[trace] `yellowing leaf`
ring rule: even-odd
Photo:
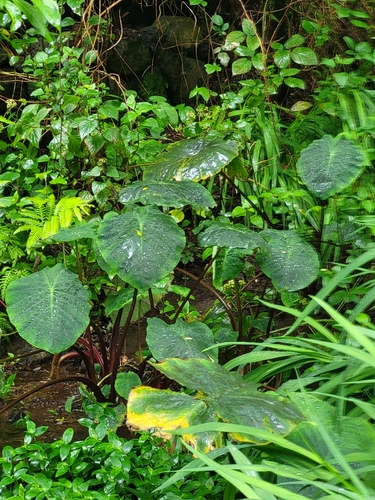
[[[128,405],[127,423],[133,428],[145,430],[152,429],[158,429],[162,433],[166,430],[172,430],[191,426],[195,419],[206,411],[206,404],[201,400],[197,400],[190,396],[183,393],[176,393],[172,391],[164,391],[144,386],[140,386],[130,392]]]

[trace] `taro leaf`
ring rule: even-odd
[[[299,236],[294,230],[289,230],[281,231],[271,229],[265,230],[260,233],[267,242],[266,246],[261,247],[257,254],[256,260],[262,270],[272,281],[276,289],[280,291],[295,291],[307,287],[317,277],[319,269],[319,260],[318,255],[313,247]]]
[[[321,199],[326,199],[349,186],[357,177],[361,173],[365,160],[365,156],[360,147],[350,140],[342,137],[333,138],[333,137],[325,134],[321,139],[314,141],[306,148],[302,152],[297,164],[297,169],[302,180],[307,186],[311,192]]]
[[[223,283],[228,280],[231,280],[235,278],[244,270],[246,264],[244,261],[244,257],[249,253],[237,248],[222,248],[213,263],[213,284],[215,288],[222,290]]]
[[[275,434],[284,436],[290,433],[304,417],[296,405],[286,398],[282,397],[274,392],[261,393],[248,387],[244,382],[241,387],[236,388],[224,397],[220,397],[207,401],[217,413],[221,420],[235,424],[244,425],[257,428],[271,432]],[[254,435],[235,433],[230,433],[231,437],[237,441],[248,442],[254,442],[260,444],[265,444],[264,440]]]
[[[120,192],[119,201],[124,204],[140,202],[144,204],[154,204],[160,206],[179,208],[190,205],[196,210],[201,210],[210,207],[214,207],[216,204],[208,190],[199,184],[189,180],[183,181],[137,181],[126,187]]]
[[[120,278],[134,287],[144,289],[149,288],[171,272],[179,261],[185,244],[185,237],[184,232],[171,217],[152,207],[137,207],[132,211],[102,221],[99,227],[97,240],[98,248],[105,262],[118,274]]]
[[[127,424],[134,428],[144,429],[143,430],[155,428],[157,429],[161,428],[173,430],[178,428],[190,426],[197,421],[197,417],[203,416],[207,409],[206,405],[202,400],[196,399],[186,394],[173,392],[169,390],[160,390],[144,386],[141,386],[131,391],[129,396],[127,418]]]
[[[217,138],[213,139],[208,139],[194,138],[173,143],[166,152],[160,155],[157,161],[149,164],[144,172],[144,180],[189,180],[198,181],[213,176],[221,170],[233,160],[238,154],[238,144],[234,141]]]
[[[45,268],[41,271],[14,281],[8,286],[6,293],[7,311],[10,319],[17,329],[21,337],[34,346],[54,354],[60,353],[71,346],[85,330],[89,323],[90,304],[89,299],[90,294],[83,286],[76,275],[68,270],[60,263],[51,268]]]
[[[171,439],[172,437],[168,431],[181,428],[186,428],[199,423],[205,423],[210,421],[214,421],[214,416],[208,411],[205,403],[201,400],[186,394],[173,392],[169,390],[160,390],[143,386],[134,389],[130,392],[127,409],[127,424],[130,428],[144,430],[156,429],[159,435],[166,439]],[[183,439],[188,442],[194,447],[206,452],[223,445],[220,434],[213,432],[203,432],[195,435],[184,434]]]
[[[154,358],[158,360],[162,360],[166,358],[196,358],[211,359],[215,352],[210,349],[209,354],[202,353],[203,350],[214,345],[214,338],[210,329],[204,324],[199,322],[187,323],[179,319],[173,324],[169,325],[160,319],[156,318],[149,318],[147,330],[147,344]]]
[[[211,397],[224,397],[236,388],[240,386],[242,382],[242,378],[238,372],[229,372],[219,364],[203,359],[199,359],[193,358],[185,360],[174,358],[169,358],[161,363],[153,364],[157,369],[168,377],[176,381],[180,384],[196,391],[201,391],[205,394]],[[250,383],[248,387],[253,387],[255,391],[257,385]]]
[[[262,246],[264,242],[258,234],[241,224],[233,224],[218,222],[214,222],[202,233],[199,234],[198,238],[199,244],[205,247],[217,246],[231,248],[241,248],[249,250]]]
[[[214,414],[221,419],[228,422],[244,425],[249,425],[281,435],[287,435],[304,417],[295,404],[275,393],[264,393],[258,392],[256,384],[244,382],[238,372],[229,372],[220,365],[203,359],[190,359],[186,360],[169,358],[160,364],[152,364],[164,374],[181,384],[199,392],[199,400],[207,405],[210,414]],[[164,394],[164,400],[159,402],[159,407],[155,407],[156,401],[153,402],[155,411],[161,415],[159,420],[156,414],[152,416],[154,422],[163,421],[164,410],[169,406]],[[149,423],[150,413],[150,406],[144,400],[136,409],[139,414],[142,410],[147,414],[142,415],[144,425],[153,426]],[[254,436],[236,434],[232,437],[238,440],[261,443],[265,441]],[[204,415],[194,414],[195,423],[204,423],[198,418]],[[176,417],[181,417],[181,412],[178,408],[174,410]],[[174,418],[169,413],[169,417],[174,424]],[[188,411],[184,407],[184,413]],[[161,427],[160,423],[157,427]]]
[[[304,240],[293,230],[278,231],[278,230],[269,229],[261,232],[262,237],[267,241],[267,245],[260,248],[257,254],[256,260],[262,270],[272,281],[276,289],[280,291],[295,291],[307,287],[317,277],[319,269],[319,258],[314,248]]]
[[[88,222],[84,221],[71,226],[68,228],[60,228],[59,231],[49,238],[53,241],[60,242],[71,242],[79,239],[88,238],[92,239],[95,238],[97,229],[100,221],[96,219],[93,219]]]
[[[131,371],[127,372],[122,372],[118,373],[115,382],[115,389],[118,395],[128,400],[130,391],[135,387],[139,386],[142,384],[141,380],[137,374]]]

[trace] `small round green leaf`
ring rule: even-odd
[[[18,333],[28,342],[35,347],[56,354],[61,352],[73,345],[78,338],[85,330],[89,323],[89,314],[90,310],[89,293],[83,286],[76,275],[68,270],[60,263],[51,268],[45,268],[41,271],[19,279],[9,284],[6,294],[7,310],[10,319],[17,329]]]
[[[357,177],[361,172],[364,165],[365,157],[360,147],[350,140],[340,136],[336,138],[327,135],[313,142],[301,152],[301,156],[297,163],[297,170],[302,180],[307,186],[311,192],[321,199],[326,199],[349,186]]]
[[[304,81],[303,80],[298,78],[289,77],[284,79],[284,84],[291,88],[299,88],[303,90],[304,90],[306,86]]]
[[[286,68],[289,66],[290,62],[290,55],[289,51],[285,50],[281,49],[283,50],[277,50],[274,55],[274,59],[275,65],[279,68]]]
[[[247,73],[251,70],[252,66],[252,64],[251,59],[246,58],[242,57],[234,61],[232,65],[232,74],[235,75],[239,75]]]
[[[129,396],[130,391],[135,387],[140,386],[142,382],[139,377],[136,373],[129,371],[131,372],[122,372],[117,375],[115,383],[115,389],[118,395],[122,397],[127,400]]]
[[[305,41],[305,39],[302,35],[298,34],[294,34],[285,42],[284,46],[287,50],[288,49],[302,45]]]
[[[292,50],[291,55],[292,60],[296,63],[302,65],[317,65],[318,61],[317,57],[315,53],[312,49],[305,47],[296,47],[296,48]]]

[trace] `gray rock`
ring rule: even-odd
[[[113,42],[113,49],[109,48],[107,59],[107,70],[121,75],[130,76],[136,74],[141,74],[152,64],[152,56],[149,49],[142,42],[142,33],[134,30],[128,30],[124,35],[122,39],[117,43],[115,39]]]

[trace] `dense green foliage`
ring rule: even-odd
[[[59,360],[79,355],[87,367],[87,377],[70,377],[86,384],[100,403],[86,404],[88,439],[75,443],[70,429],[56,443],[42,444],[35,439],[44,432],[28,420],[24,447],[4,447],[1,461],[0,492],[5,498],[166,498],[247,498],[263,500],[317,498],[369,499],[374,497],[374,325],[372,319],[374,241],[374,62],[369,9],[363,2],[323,3],[316,10],[284,10],[296,32],[276,34],[286,20],[266,13],[256,22],[246,11],[240,23],[232,27],[216,12],[210,15],[204,1],[189,2],[197,17],[209,23],[210,57],[205,66],[208,84],[191,90],[189,103],[170,104],[165,96],[142,98],[132,89],[108,87],[112,76],[102,69],[106,37],[111,39],[109,9],[97,13],[91,1],[7,1],[0,3],[1,36],[11,68],[27,82],[27,97],[8,98],[0,124],[0,289],[1,295],[0,338],[16,332],[33,346],[57,355],[74,347]],[[121,371],[120,361],[131,323],[147,315],[148,364],[154,375],[146,387],[144,354],[139,347],[139,372]],[[193,279],[205,286],[216,300],[211,310],[201,315],[191,304],[191,290],[173,283],[174,273],[187,273],[178,265],[203,259],[204,271]],[[115,435],[127,411],[127,424],[134,429],[150,430],[169,440],[177,433],[196,458],[182,452],[180,440],[170,447],[147,435],[126,442]],[[0,397],[6,397],[15,377],[0,370]],[[108,345],[99,324],[113,325]],[[271,36],[268,29],[276,19],[278,27]],[[164,485],[165,473],[178,470]],[[203,282],[210,272],[211,284]],[[126,411],[120,401],[128,400]]]
[[[144,434],[137,438],[129,439],[120,438],[116,434],[116,430],[121,420],[121,411],[91,402],[86,407],[87,417],[80,421],[89,431],[89,435],[84,441],[74,441],[74,433],[72,429],[67,429],[59,440],[47,444],[39,441],[47,427],[36,427],[32,421],[26,419],[24,444],[16,448],[4,446],[0,460],[0,498],[23,499],[103,499],[119,500],[125,498],[150,499],[154,489],[161,486],[167,473],[174,469],[188,464],[192,460],[181,449],[171,445],[161,446],[161,439]],[[202,471],[195,474],[191,482],[184,484],[183,479],[169,487],[163,495],[165,499],[181,498],[192,499],[214,499],[222,495],[225,484],[209,473]]]

